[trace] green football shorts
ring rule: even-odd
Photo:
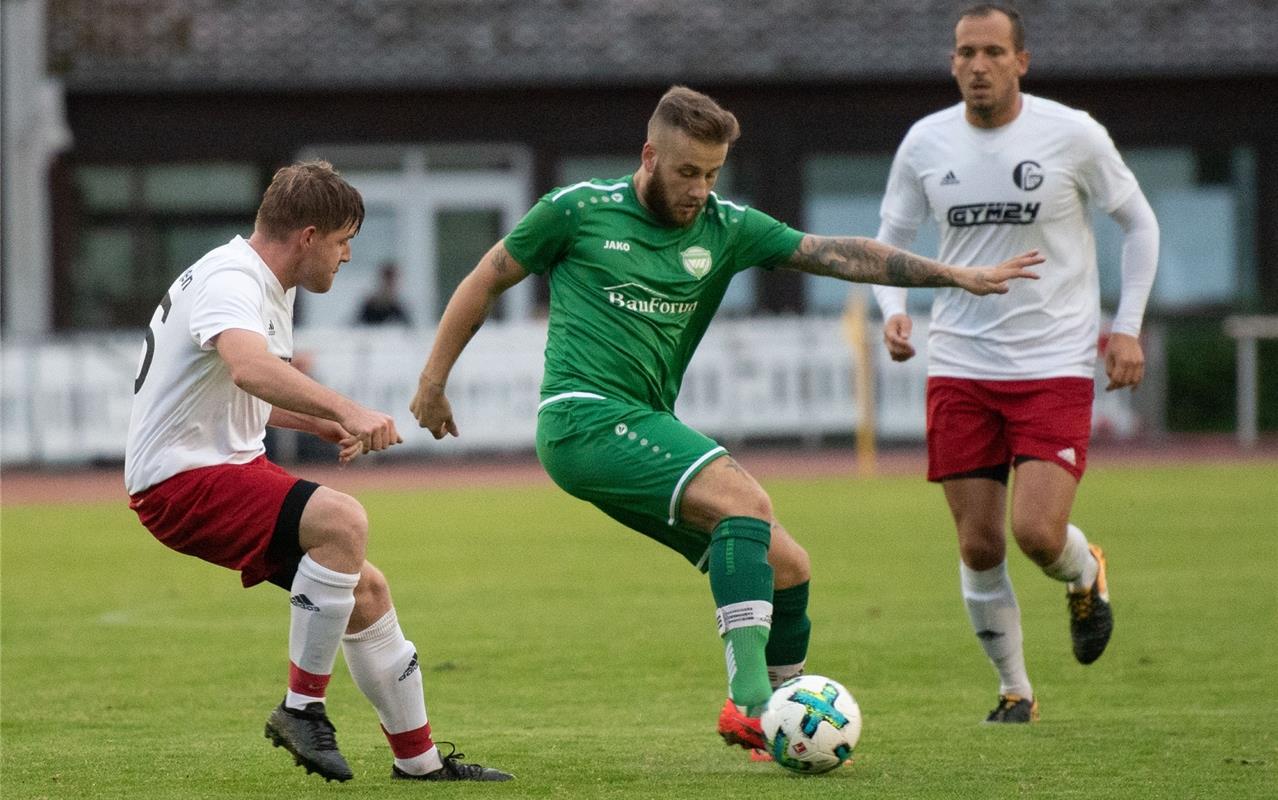
[[[607,399],[594,394],[581,392],[547,398],[538,410],[537,453],[542,464],[556,484],[575,497],[591,503],[616,520],[674,550],[705,572],[710,534],[684,525],[679,520],[679,507],[687,485],[699,471],[716,458],[728,454],[725,448],[667,413]]]

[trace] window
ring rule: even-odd
[[[1256,256],[1253,233],[1256,222],[1255,156],[1250,148],[1195,152],[1188,148],[1144,148],[1123,151],[1124,159],[1141,185],[1160,223],[1159,269],[1149,303],[1150,311],[1179,311],[1210,306],[1246,304],[1256,298]],[[1116,310],[1121,288],[1121,229],[1102,212],[1094,213],[1103,304],[1110,311]]]
[[[211,249],[230,240],[235,234],[249,236],[263,184],[260,171],[255,165],[228,163],[206,164],[114,165],[81,165],[73,171],[73,186],[81,217],[71,244],[69,261],[57,276],[57,297],[66,299],[56,311],[55,325],[60,328],[89,329],[144,326],[167,287],[180,272]]]
[[[1149,305],[1151,310],[1173,311],[1253,301],[1257,286],[1254,235],[1256,221],[1255,154],[1249,147],[1197,152],[1189,148],[1134,148],[1121,150],[1159,219],[1161,234],[1159,270]],[[873,155],[834,155],[809,158],[804,167],[805,230],[818,234],[875,235],[879,225],[879,208],[891,163],[891,154]],[[1093,211],[1103,306],[1111,313],[1117,308],[1121,285],[1121,230],[1103,211]],[[840,281],[805,275],[806,308],[817,313],[836,313],[843,308],[849,288]],[[940,234],[931,219],[920,230],[910,249],[922,255],[936,257]],[[910,290],[909,303],[911,310],[926,314],[931,303],[932,290]]]
[[[834,155],[809,158],[804,165],[804,231],[818,235],[846,235],[874,237],[879,229],[879,210],[892,160],[891,154],[873,155]],[[843,310],[850,292],[856,288],[843,281],[820,276],[804,275],[805,308],[811,313],[836,314]],[[935,256],[939,242],[937,226],[931,220],[921,227],[910,249],[922,255]],[[909,292],[908,299],[910,309],[924,313],[930,308],[933,292],[929,289],[914,289]]]
[[[377,290],[383,265],[396,265],[398,299],[412,326],[435,326],[456,287],[494,243],[511,230],[527,210],[532,158],[524,147],[512,145],[420,145],[319,145],[306,148],[298,158],[324,157],[339,166],[345,178],[363,194],[366,210],[365,222],[352,244],[351,262],[343,266],[334,290],[324,294],[299,293],[296,307],[299,326],[329,327],[356,324],[364,300]],[[496,320],[523,320],[535,315],[531,281],[523,281],[504,293],[488,318]]]

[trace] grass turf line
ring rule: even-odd
[[[1043,722],[1030,728],[991,728],[978,723],[995,699],[996,681],[970,632],[959,597],[954,537],[940,490],[916,477],[768,481],[779,518],[813,555],[813,638],[809,669],[844,681],[862,705],[866,725],[854,765],[820,778],[796,778],[720,745],[713,728],[726,685],[707,585],[684,561],[550,486],[363,494],[372,522],[370,557],[390,578],[402,624],[421,654],[432,725],[438,739],[455,741],[471,759],[517,772],[516,784],[429,787],[433,796],[564,798],[715,798],[756,792],[808,798],[1091,797],[1269,797],[1278,779],[1278,625],[1275,465],[1263,464],[1091,470],[1079,494],[1074,521],[1107,550],[1116,618],[1115,640],[1099,663],[1082,668],[1070,656],[1063,589],[1014,552],[1009,563],[1024,615],[1027,663],[1043,706]],[[0,510],[0,794],[7,798],[417,797],[424,787],[389,781],[389,754],[372,710],[354,688],[340,658],[330,690],[330,711],[357,780],[338,788],[306,775],[261,736],[263,722],[284,691],[288,598],[273,586],[241,591],[236,575],[169,552],[150,537],[121,503]]]

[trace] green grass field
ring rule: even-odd
[[[408,786],[389,780],[389,754],[373,714],[339,663],[330,689],[329,708],[357,780],[340,786],[306,775],[262,737],[263,720],[282,695],[286,671],[287,597],[273,586],[243,591],[235,575],[165,550],[142,529],[124,504],[3,508],[0,795],[16,798],[396,798],[400,797],[657,798],[807,797],[870,798],[1273,798],[1278,785],[1278,465],[1270,464],[1091,470],[1073,519],[1108,550],[1117,631],[1105,658],[1085,669],[1070,657],[1063,590],[1015,554],[1011,568],[1022,606],[1028,664],[1043,708],[1040,725],[1010,729],[977,724],[996,699],[997,681],[972,635],[958,595],[956,554],[940,491],[917,477],[767,481],[781,519],[810,550],[814,566],[810,671],[841,679],[857,695],[866,721],[854,764],[822,777],[796,777],[722,746],[713,730],[726,685],[708,587],[683,561],[550,486],[362,494],[374,525],[370,557],[390,577],[403,626],[421,654],[435,738],[456,741],[470,759],[516,771],[514,784]]]

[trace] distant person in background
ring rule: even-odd
[[[906,248],[928,216],[941,228],[940,260],[975,265],[1034,248],[1046,257],[1039,282],[1016,282],[1006,294],[982,297],[940,288],[934,301],[928,344],[927,426],[928,480],[940,482],[957,528],[962,594],[977,638],[999,673],[999,697],[987,723],[1026,723],[1038,718],[1038,703],[1025,668],[1019,607],[1007,572],[1005,524],[1011,472],[1011,529],[1019,548],[1051,578],[1065,583],[1074,657],[1087,665],[1105,651],[1113,627],[1104,553],[1069,521],[1090,438],[1099,319],[1099,288],[1091,209],[1107,212],[1123,230],[1121,300],[1104,357],[1109,390],[1137,386],[1143,377],[1144,359],[1138,336],[1157,264],[1159,229],[1152,210],[1104,128],[1084,112],[1019,91],[1029,63],[1020,14],[1008,7],[985,4],[964,11],[957,22],[951,68],[963,102],[922,119],[911,128],[895,155],[881,211],[880,242]],[[905,361],[914,355],[905,289],[873,287],[885,321],[883,337],[892,360]]]
[[[398,267],[394,262],[386,261],[380,266],[378,286],[374,292],[365,299],[360,309],[357,320],[360,324],[377,325],[389,323],[410,324],[410,319],[399,298],[398,275]]]
[[[333,781],[354,777],[340,751],[326,711],[326,690],[339,646],[355,682],[376,709],[394,756],[394,778],[434,780],[506,780],[510,775],[441,754],[431,739],[416,649],[401,630],[384,575],[365,559],[369,520],[356,499],[292,475],[265,458],[263,440],[268,425],[309,432],[338,445],[340,462],[402,442],[391,416],[364,407],[319,384],[288,363],[293,356],[293,307],[297,286],[318,294],[329,291],[365,216],[362,198],[328,163],[311,161],[279,169],[265,192],[250,239],[236,238],[204,256],[175,280],[152,317],[137,377],[125,458],[125,485],[141,522],[163,545],[239,572],[245,588],[267,581],[289,591],[289,664],[286,696],[266,721],[266,737],[293,754],[296,763]]]
[[[1042,260],[1031,254],[1006,260],[997,267],[963,271],[858,237],[820,237],[801,233],[761,212],[718,197],[712,190],[740,129],[736,117],[708,97],[685,87],[673,87],[661,98],[649,122],[638,169],[630,176],[576,183],[545,195],[507,237],[495,244],[458,287],[447,305],[410,409],[436,439],[459,432],[444,388],[453,366],[500,294],[533,273],[547,275],[550,286],[549,328],[537,432],[538,457],[557,484],[627,526],[674,550],[707,575],[726,656],[729,696],[720,714],[719,733],[728,744],[754,749],[765,747],[758,716],[775,685],[804,671],[809,638],[807,553],[776,519],[768,493],[717,442],[685,425],[673,414],[683,375],[734,274],[751,267],[780,267],[852,281],[919,286],[954,285],[979,294],[1005,292],[1010,280],[1032,276],[1025,268]],[[626,637],[626,620],[610,620],[606,636]]]

